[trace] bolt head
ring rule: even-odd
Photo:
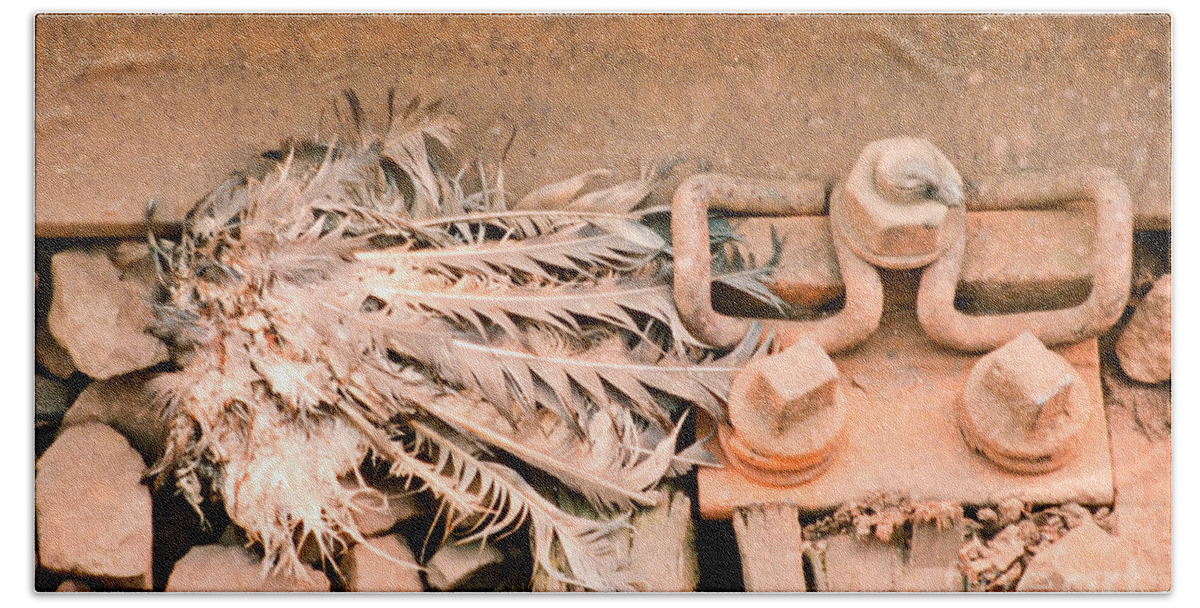
[[[753,361],[735,374],[729,397],[729,416],[732,429],[745,447],[764,457],[777,457],[794,460],[824,453],[844,429],[845,407],[836,366],[826,353],[812,340],[804,339],[782,352]]]
[[[1073,457],[1080,433],[1090,419],[1087,388],[1074,368],[1062,357],[1050,350],[1029,332],[1025,332],[1002,347],[980,359],[970,373],[958,410],[959,424],[968,443],[1002,467],[1022,473],[1041,473],[1059,468]]]

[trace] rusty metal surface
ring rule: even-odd
[[[717,313],[713,308],[710,285],[712,254],[709,247],[708,211],[713,210],[737,211],[745,207],[737,201],[760,198],[756,192],[762,187],[755,181],[730,182],[726,176],[698,175],[688,179],[677,189],[672,201],[671,225],[674,257],[673,296],[682,321],[689,331],[710,344],[727,347],[738,343],[750,330],[751,322]],[[792,344],[802,336],[810,338],[826,351],[835,352],[852,347],[875,331],[883,305],[883,287],[876,269],[856,255],[836,231],[831,237],[846,291],[846,305],[836,314],[816,320],[772,320],[762,322],[783,348]]]
[[[1093,235],[1086,214],[1076,210],[1055,210],[1039,211],[1012,210],[991,212],[972,212],[967,215],[967,240],[958,287],[960,299],[965,300],[971,308],[992,311],[1028,310],[1044,307],[1060,308],[1083,301],[1091,287],[1090,262]],[[748,249],[759,259],[769,259],[772,252],[770,231],[773,227],[782,242],[781,258],[772,278],[774,291],[800,308],[814,309],[829,305],[844,294],[826,217],[793,217],[789,218],[748,218],[735,225],[736,232],[745,240]]]
[[[1092,288],[1086,300],[1078,305],[1063,309],[989,315],[970,315],[955,309],[955,293],[959,280],[967,235],[962,230],[955,235],[956,242],[923,272],[915,310],[922,326],[936,342],[959,350],[979,352],[1000,347],[1026,330],[1047,344],[1073,342],[1098,335],[1114,324],[1124,311],[1130,283],[1133,221],[1129,193],[1124,183],[1110,170],[1081,166],[1053,173],[1004,177],[985,182],[973,198],[978,209],[1040,208],[1081,204],[1088,209],[1094,233],[1090,265]]]
[[[369,115],[382,113],[387,88],[445,102],[464,122],[463,156],[497,159],[514,126],[519,135],[506,160],[506,181],[515,193],[599,166],[632,171],[639,161],[685,158],[675,180],[697,170],[701,159],[714,172],[830,182],[845,173],[866,142],[903,133],[926,137],[946,152],[964,175],[995,174],[1085,162],[1113,168],[1131,188],[1137,228],[1170,228],[1171,112],[1170,15],[914,15],[666,16],[340,15],[336,16],[212,15],[67,16],[42,14],[35,19],[35,233],[39,236],[141,234],[142,213],[151,197],[162,201],[162,221],[179,220],[191,204],[235,169],[288,136],[308,135],[328,121],[330,103],[345,88],[355,88]]]
[[[698,477],[700,510],[705,518],[728,518],[735,508],[758,504],[787,502],[807,511],[823,511],[879,493],[896,493],[917,500],[949,500],[969,504],[993,504],[1014,497],[1038,503],[1112,504],[1113,483],[1106,425],[1101,399],[1097,346],[1094,339],[1054,349],[1070,362],[1086,383],[1092,416],[1079,438],[1079,456],[1058,470],[1042,475],[1019,475],[1006,472],[972,450],[962,439],[955,417],[954,404],[977,357],[942,349],[928,338],[910,309],[885,312],[880,330],[854,350],[835,356],[847,402],[847,443],[826,473],[805,484],[789,488],[771,487],[748,481],[731,468],[699,470]],[[719,454],[720,447],[714,439],[708,446]]]

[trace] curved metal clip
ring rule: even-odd
[[[814,181],[793,182],[747,179],[720,174],[701,174],[685,179],[673,196],[671,225],[674,253],[674,299],[684,325],[694,336],[716,347],[732,347],[747,335],[753,321],[723,315],[713,310],[711,296],[711,253],[709,247],[708,212],[710,208],[744,214],[781,216],[820,215],[824,210],[824,185]],[[833,240],[846,291],[844,308],[833,316],[811,321],[777,320],[760,321],[765,328],[773,330],[778,348],[785,348],[807,334],[828,353],[845,350],[863,341],[876,330],[882,313],[883,291],[878,271],[868,262],[855,255],[838,231],[833,230]]]
[[[1067,309],[981,316],[975,316],[958,311],[953,304],[963,262],[966,230],[952,230],[955,240],[944,253],[925,270],[919,285],[916,310],[920,325],[936,343],[953,349],[970,352],[995,350],[1027,330],[1047,345],[1074,342],[1100,334],[1119,319],[1127,301],[1132,261],[1132,209],[1129,192],[1124,183],[1110,170],[1091,167],[1080,167],[1055,174],[1037,174],[1000,178],[981,183],[966,205],[972,211],[1055,208],[1082,202],[1092,211],[1095,228],[1092,262],[1092,291],[1083,303]]]

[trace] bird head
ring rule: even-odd
[[[844,184],[843,194],[830,209],[850,246],[863,258],[878,266],[892,268],[911,268],[927,264],[938,256],[948,241],[941,237],[947,219],[955,223],[961,215],[964,197],[961,177],[946,157],[930,141],[914,138],[895,138],[873,142],[865,148]]]
[[[963,190],[961,177],[945,156],[927,140],[911,138],[898,138],[881,142],[887,144],[881,151],[875,166],[874,177],[875,188],[884,199],[896,204],[938,202],[950,208],[960,206],[963,202]]]

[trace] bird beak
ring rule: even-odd
[[[948,183],[940,189],[938,199],[950,208],[960,207],[963,203],[963,193],[961,188],[958,184]]]

